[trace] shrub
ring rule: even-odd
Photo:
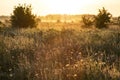
[[[93,19],[89,17],[85,16],[82,16],[82,20],[85,26],[91,26],[93,23]]]
[[[0,22],[0,26],[2,24],[1,20]]]
[[[109,23],[112,16],[109,12],[106,11],[108,10],[105,10],[104,6],[103,9],[100,10],[99,8],[99,13],[98,14],[95,18],[95,26],[98,28],[103,28],[107,27],[107,23]]]
[[[24,5],[26,4],[22,5],[19,4],[19,5],[15,7],[13,11],[13,15],[11,15],[11,23],[13,27],[25,28],[30,27],[35,27],[36,25],[36,21],[35,20],[36,16],[32,14],[32,9],[31,5]]]
[[[120,15],[118,18],[118,24],[120,27]]]
[[[1,26],[2,22],[0,20],[0,29],[1,31]]]

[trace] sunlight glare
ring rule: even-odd
[[[83,13],[79,11],[83,11],[81,10],[86,7],[90,4],[92,4],[96,3],[97,0],[92,0],[94,1],[88,0],[43,0],[45,1],[41,0],[42,3],[47,10],[46,12],[44,9],[44,14],[50,13],[51,14],[74,14]],[[39,7],[39,5],[36,5],[36,7]]]

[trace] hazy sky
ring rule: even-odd
[[[18,5],[19,3],[22,4],[26,3],[27,4],[32,4],[33,10],[34,13],[38,15],[56,14],[96,14],[98,13],[98,9],[104,7],[112,14],[114,15],[112,16],[119,16],[120,14],[120,0],[0,0],[0,15],[10,15],[12,13],[14,6]]]

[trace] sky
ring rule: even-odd
[[[17,6],[19,4],[31,4],[33,9],[33,13],[37,15],[41,15],[56,14],[96,14],[98,13],[98,9],[102,9],[100,8],[105,7],[105,9],[107,9],[112,15],[118,17],[116,16],[120,16],[120,0],[0,0],[0,15],[11,15],[15,6]]]

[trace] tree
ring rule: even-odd
[[[35,22],[36,16],[32,14],[32,9],[31,5],[25,5],[27,4],[21,5],[19,3],[19,5],[15,7],[13,11],[13,15],[11,15],[11,21],[12,27],[24,28],[31,27],[35,27],[36,25],[36,20]]]
[[[107,27],[107,23],[109,23],[112,16],[109,12],[106,11],[108,10],[105,10],[104,6],[103,9],[100,10],[99,8],[99,12],[97,16],[95,16],[95,26],[98,28],[106,28]]]

